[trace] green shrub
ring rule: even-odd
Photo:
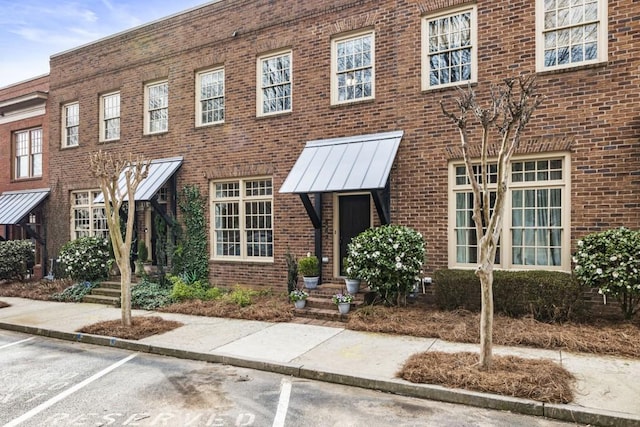
[[[184,186],[180,196],[179,204],[185,229],[184,233],[180,233],[180,241],[173,254],[173,270],[175,274],[191,273],[195,274],[197,278],[202,281],[207,281],[209,273],[209,264],[207,246],[207,227],[205,215],[206,201],[202,196],[198,187],[194,185]]]
[[[531,315],[537,320],[544,321],[560,322],[580,318],[584,313],[583,288],[574,276],[561,272],[537,271],[494,271],[493,293],[494,301],[494,310],[512,317]],[[480,282],[473,270],[439,270],[434,273],[434,297],[439,308],[449,310],[462,308],[473,311],[479,311],[481,307]]]
[[[81,302],[85,295],[89,294],[93,288],[94,288],[98,285],[85,280],[84,282],[76,283],[68,287],[61,292],[51,295],[51,299],[56,301],[69,302]]]
[[[171,303],[172,302],[171,293],[171,287],[148,281],[146,279],[132,287],[131,293],[132,295],[132,307],[148,310],[153,310]]]
[[[194,277],[187,275],[177,276],[169,275],[168,278],[172,285],[172,288],[170,294],[172,301],[179,302],[192,299],[209,300],[220,298],[224,293],[223,291],[215,287],[211,287],[207,284],[199,280],[189,280]]]
[[[67,242],[62,248],[59,255],[59,262],[64,265],[64,273],[74,280],[83,281],[93,281],[107,277],[108,273],[109,247],[109,242],[105,239],[88,236]]]
[[[599,293],[613,297],[618,300],[626,319],[631,318],[637,311],[640,306],[640,230],[635,231],[622,227],[588,235],[577,242],[577,250],[573,259],[575,266],[574,271],[579,280],[587,286],[599,289]]]
[[[314,277],[318,276],[320,271],[319,266],[319,260],[315,255],[307,254],[307,256],[299,259],[298,264],[298,270],[303,277]]]
[[[230,301],[237,305],[241,307],[245,307],[253,304],[253,298],[261,293],[250,289],[236,287],[233,291],[228,294],[227,297]]]
[[[6,279],[7,280],[16,279],[23,280],[29,272],[29,268],[33,265],[34,261],[35,252],[33,243],[29,240],[11,240],[7,241],[0,241],[0,280]]]

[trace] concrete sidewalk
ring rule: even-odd
[[[19,298],[0,297],[12,306],[0,310],[0,328],[57,338],[176,357],[214,362],[275,372],[305,378],[380,390],[404,395],[503,410],[578,423],[605,426],[640,426],[640,360],[514,347],[494,347],[495,354],[510,354],[528,358],[549,358],[559,363],[576,376],[575,401],[571,404],[544,404],[536,401],[407,382],[394,375],[411,354],[431,350],[450,352],[479,350],[477,345],[446,342],[442,340],[353,331],[342,328],[291,323],[275,323],[195,316],[134,310],[133,316],[160,315],[165,319],[181,321],[184,326],[169,332],[136,341],[75,333],[80,327],[101,321],[120,319],[120,309],[97,304],[44,302]]]

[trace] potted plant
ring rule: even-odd
[[[317,287],[319,279],[319,261],[317,257],[308,253],[306,257],[301,258],[298,262],[298,269],[300,273],[303,277],[305,287],[309,289],[313,289]]]
[[[295,308],[300,309],[304,308],[306,303],[306,299],[308,298],[309,294],[303,290],[295,289],[289,293],[289,300],[293,302],[295,307]]]
[[[343,261],[345,267],[345,271],[346,275],[345,280],[346,287],[349,294],[355,294],[359,292],[360,285],[362,280],[356,276],[355,272],[355,268],[351,266],[351,263],[349,257],[345,257]]]
[[[353,296],[350,294],[345,294],[339,293],[333,295],[332,300],[337,306],[340,314],[346,314],[350,311],[351,304],[353,301]]]

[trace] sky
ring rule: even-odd
[[[209,0],[28,0],[0,0],[0,88],[5,86],[49,73],[49,56],[101,39],[107,36],[210,2]]]

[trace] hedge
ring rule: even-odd
[[[29,240],[10,240],[8,241],[0,241],[0,280],[11,280],[15,279],[22,280],[25,278],[35,261],[35,253],[34,244]]]

